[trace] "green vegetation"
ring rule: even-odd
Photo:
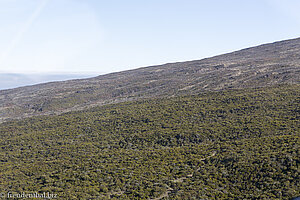
[[[57,116],[42,116],[0,124],[0,191],[9,192],[48,192],[57,193],[60,199],[212,199],[289,199],[300,195],[299,183],[300,171],[299,145],[300,141],[299,115],[300,89],[299,85],[284,85],[267,88],[247,89],[204,93],[199,95],[136,101],[103,106],[87,110],[68,113]]]

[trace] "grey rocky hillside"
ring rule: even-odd
[[[184,62],[172,63],[156,66],[145,67],[133,70],[118,72],[87,79],[82,79],[59,82],[54,82],[0,91],[0,122],[10,119],[22,118],[37,115],[44,115],[61,113],[75,110],[79,110],[98,105],[134,100],[142,98],[150,98],[179,95],[194,94],[205,91],[215,91],[227,89],[254,87],[261,87],[279,84],[299,84],[300,70],[300,38],[297,38],[249,48],[234,52],[200,60]]]

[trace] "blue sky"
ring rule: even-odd
[[[296,0],[170,0],[154,0],[148,1],[132,0],[0,0],[0,72],[5,73],[91,73],[99,74],[171,62],[199,59],[216,55],[260,44],[286,39],[300,37],[300,1]]]

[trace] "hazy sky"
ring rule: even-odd
[[[171,62],[199,59],[259,44],[292,38],[300,37],[300,0],[153,0],[149,1],[137,0],[0,0],[0,72],[28,73],[37,72],[99,73],[116,71]]]

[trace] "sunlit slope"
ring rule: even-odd
[[[57,193],[61,199],[167,199],[215,199],[288,199],[299,195],[299,170],[300,158],[299,150],[300,138],[299,97],[300,89],[299,85],[283,85],[274,87],[216,92],[208,92],[200,95],[135,101],[108,105],[87,110],[68,113],[57,116],[41,116],[18,121],[7,122],[0,125],[0,187],[2,191],[32,191]]]
[[[178,95],[197,94],[204,91],[218,91],[231,88],[246,88],[261,87],[287,83],[290,84],[300,83],[300,39],[288,40],[246,49],[227,54],[205,59],[186,62],[171,63],[163,65],[147,67],[99,76],[94,78],[50,83],[16,89],[0,91],[0,121],[37,115],[44,115],[79,110],[99,105],[128,101],[145,98],[176,96]]]

